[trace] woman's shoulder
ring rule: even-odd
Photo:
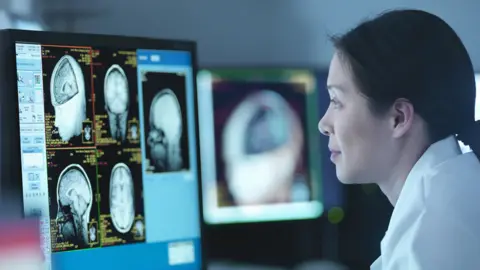
[[[480,185],[480,162],[476,155],[472,152],[468,152],[456,156],[447,160],[444,162],[433,168],[433,173],[431,173],[429,178],[434,182],[438,182],[449,185],[450,184],[456,184],[463,183],[467,181],[474,181],[470,184],[476,184]]]
[[[480,162],[473,152],[469,152],[457,156],[437,166],[429,176],[424,178],[425,198],[426,209],[442,211],[447,214],[452,214],[454,213],[461,215],[465,214],[480,217],[480,208],[478,207],[471,207],[477,204],[479,198],[480,182]],[[478,220],[480,227],[480,218]],[[451,211],[453,213],[446,213]]]

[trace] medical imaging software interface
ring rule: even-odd
[[[206,221],[212,224],[314,218],[319,216],[323,210],[320,195],[320,179],[313,163],[319,160],[313,150],[316,140],[308,135],[316,127],[317,113],[311,114],[312,108],[317,108],[314,97],[315,79],[310,73],[301,71],[271,71],[239,70],[235,71],[201,70],[197,77],[199,93],[199,109],[202,167],[204,216]]]
[[[47,267],[55,269],[123,269],[200,269],[200,235],[195,134],[192,62],[190,52],[69,46],[16,43],[18,97],[22,160],[22,177],[25,215],[40,217],[43,250]]]

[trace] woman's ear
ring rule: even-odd
[[[391,116],[391,127],[393,132],[393,136],[396,138],[402,137],[404,135],[411,129],[414,119],[414,108],[412,104],[409,100],[405,99],[397,99],[394,103],[392,107]]]

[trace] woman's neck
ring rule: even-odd
[[[385,181],[379,182],[378,184],[383,193],[385,194],[392,205],[395,206],[397,202],[404,185],[408,177],[414,166],[428,148],[429,146],[425,139],[423,142],[420,140],[411,140],[410,142],[402,145],[401,150],[398,154],[394,164],[390,169],[387,177]]]

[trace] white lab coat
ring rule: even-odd
[[[371,266],[371,270],[480,270],[480,163],[473,152],[462,154],[455,137],[451,136],[430,146],[424,154],[414,166],[407,178],[394,209],[387,231],[381,243],[381,255]]]

